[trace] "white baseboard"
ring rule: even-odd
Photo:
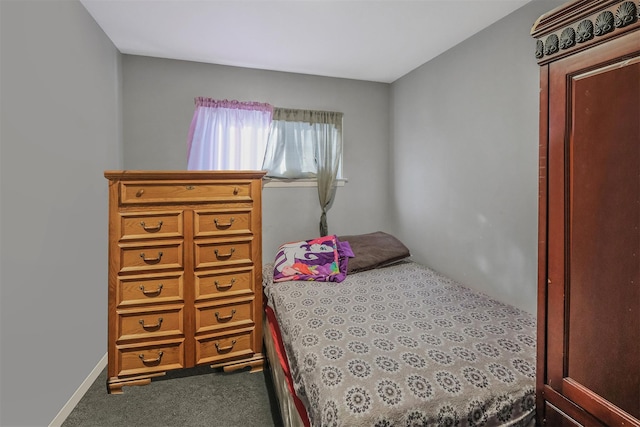
[[[103,370],[106,367],[108,360],[107,354],[105,354],[88,376],[79,387],[59,412],[49,425],[49,427],[60,427],[69,415]]]

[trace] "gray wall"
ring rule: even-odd
[[[534,44],[527,31],[537,17],[562,2],[537,0],[391,85],[129,56],[124,55],[120,78],[120,55],[77,1],[0,1],[1,56],[0,193],[1,270],[0,274],[1,392],[0,425],[47,425],[106,352],[107,195],[104,169],[183,169],[186,165],[186,138],[195,96],[264,101],[283,107],[338,110],[345,113],[345,174],[350,182],[339,190],[329,217],[330,232],[341,234],[381,229],[396,233],[411,247],[414,257],[478,289],[534,312],[536,251],[538,68],[533,57]],[[316,235],[319,214],[315,188],[266,188],[264,202],[265,260],[269,262],[280,242]]]
[[[474,288],[533,313],[536,309],[537,245],[537,196],[539,68],[534,57],[535,42],[529,35],[530,28],[540,15],[562,4],[558,1],[542,1],[536,0],[398,80],[392,84],[392,195],[390,205],[395,207],[394,220],[399,226],[399,235],[413,251],[414,258]]]
[[[186,140],[194,108],[194,96],[204,96],[220,99],[267,102],[278,107],[340,111],[344,113],[344,175],[350,181],[343,187],[338,188],[333,206],[328,214],[329,232],[333,234],[358,233],[380,230],[393,232],[389,214],[389,94],[390,86],[386,84],[288,73],[265,71],[147,57],[123,55],[123,118],[124,166],[128,169],[186,169]],[[263,194],[263,262],[272,262],[278,246],[285,242],[316,237],[319,233],[320,210],[316,188],[265,188]]]
[[[2,1],[0,5],[1,75],[0,173],[1,209],[1,359],[0,363],[1,391],[0,426],[41,426],[49,424],[106,352],[107,244],[107,184],[102,170],[121,167],[119,53],[82,6],[76,1]]]

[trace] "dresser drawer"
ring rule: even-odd
[[[118,308],[132,305],[147,304],[153,304],[173,302],[183,302],[183,273],[171,274],[157,274],[132,277],[133,276],[117,277],[117,304]]]
[[[239,301],[230,304],[196,307],[196,332],[208,332],[231,328],[240,328],[254,325],[253,317],[254,307],[254,302],[252,298],[251,300]]]
[[[182,335],[184,331],[183,328],[183,306],[178,308],[140,312],[120,312],[118,315],[118,342],[125,340],[136,340],[165,337],[173,335]]]
[[[137,213],[120,213],[120,240],[142,239],[149,238],[170,238],[183,237],[183,214],[181,210],[176,212]]]
[[[252,328],[238,333],[221,335],[207,338],[196,338],[196,364],[207,363],[211,364],[218,363],[222,361],[238,359],[253,355],[255,353],[252,348],[254,329]]]
[[[252,264],[252,239],[240,240],[228,240],[210,241],[199,241],[195,242],[195,251],[194,268],[201,268],[227,266],[231,266],[235,264]]]
[[[117,350],[118,376],[141,374],[183,368],[185,367],[184,356],[183,340],[176,342],[164,343],[156,345],[141,347],[119,347]]]
[[[156,243],[147,245],[141,245],[137,244],[133,245],[125,244],[120,244],[120,272],[128,272],[149,271],[167,269],[182,269],[183,265],[183,244],[181,240],[177,242],[168,242],[160,244]]]
[[[251,182],[233,182],[225,181],[204,183],[200,182],[140,182],[130,181],[120,183],[120,203],[125,204],[142,204],[184,202],[211,202],[234,201],[251,201]]]
[[[237,234],[251,234],[251,210],[244,211],[214,211],[195,211],[194,226],[194,234],[196,237],[211,236],[217,236]]]
[[[220,273],[213,273],[209,271],[196,273],[195,282],[195,295],[196,301],[211,298],[227,297],[253,294],[254,291],[253,280],[254,273],[252,268],[244,270],[227,271]]]

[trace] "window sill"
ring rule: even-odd
[[[293,179],[289,180],[285,179],[269,178],[264,177],[263,180],[263,188],[273,188],[296,187],[317,187],[317,179]],[[344,178],[337,180],[337,187],[343,187],[348,180]]]

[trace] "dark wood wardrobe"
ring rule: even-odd
[[[640,20],[640,1],[582,0],[566,4],[540,17],[531,30],[537,44],[535,54],[540,66],[539,255],[537,404],[538,424],[554,426],[640,426]]]

